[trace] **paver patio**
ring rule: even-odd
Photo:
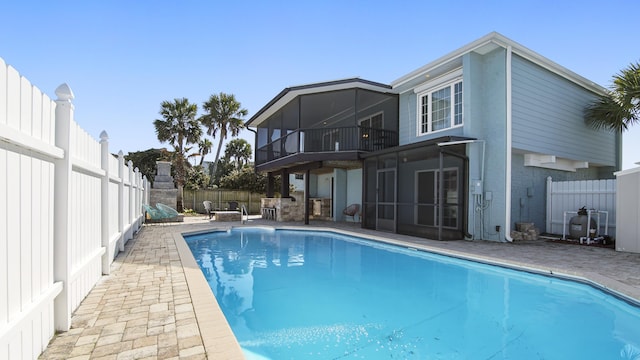
[[[231,226],[240,226],[240,222],[228,223],[212,223],[204,216],[185,218],[185,223],[145,225],[113,263],[111,275],[103,277],[73,314],[71,331],[56,335],[40,358],[47,359],[237,359],[242,357],[230,331],[203,278],[194,264],[181,258],[180,251],[184,251],[184,245],[175,240],[175,234]],[[332,229],[354,232],[367,237],[406,243],[429,250],[549,272],[565,274],[585,278],[627,296],[640,300],[640,254],[622,253],[602,248],[553,243],[542,240],[509,244],[483,241],[454,241],[442,242],[361,229],[358,224],[330,223]],[[302,224],[284,223],[252,218],[247,225],[293,226]],[[312,222],[313,229],[329,223]]]

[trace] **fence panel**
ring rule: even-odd
[[[102,258],[103,250],[101,242],[100,178],[74,171],[72,175],[71,214],[71,229],[70,233],[71,249],[71,285],[75,291],[72,295],[70,305],[72,310],[76,308],[102,275]]]
[[[112,244],[125,238],[121,228],[126,226],[130,237],[140,228],[143,216],[140,204],[148,199],[148,185],[138,172],[131,171],[126,167],[131,196],[122,197],[125,179],[121,175],[122,154],[115,161],[108,151],[108,136],[100,136],[105,142],[100,144],[74,122],[71,90],[64,84],[56,90],[59,99],[54,102],[0,58],[0,265],[0,359],[35,359],[45,349],[55,330],[68,330],[71,314],[102,275],[106,273],[118,249]]]
[[[113,241],[113,237],[117,238],[119,234],[118,223],[118,180],[112,179],[109,184],[109,218],[109,232],[110,242]]]
[[[72,159],[72,170],[70,192],[70,226],[69,230],[71,255],[71,277],[68,282],[72,288],[69,305],[71,310],[76,308],[102,275],[102,255],[104,251],[101,242],[101,178],[106,174],[100,167],[100,144],[82,129],[72,118],[70,124],[70,155]]]
[[[122,204],[123,213],[122,218],[124,226],[124,232],[127,232],[129,228],[129,224],[130,194],[130,187],[128,181],[125,180],[124,183],[123,201]]]
[[[640,253],[640,166],[615,173],[618,184],[619,193],[617,195],[617,201],[618,221],[620,225],[616,242],[616,250],[628,252]]]
[[[205,213],[203,201],[207,200],[212,202],[213,209],[223,210],[229,207],[229,201],[237,201],[239,206],[245,205],[249,214],[260,214],[260,203],[261,199],[267,196],[263,193],[253,193],[248,191],[220,189],[202,189],[194,191],[185,189],[184,192],[184,203],[186,208],[194,209],[197,213]]]
[[[121,222],[120,207],[120,186],[123,180],[120,176],[119,170],[120,162],[119,160],[123,158],[121,153],[117,158],[108,153],[107,159],[108,181],[107,192],[108,190],[108,205],[106,210],[108,218],[108,227],[107,238],[102,240],[106,242],[107,248],[107,255],[110,259],[114,259],[118,252],[123,247],[122,242],[123,234],[120,226]]]
[[[62,285],[54,282],[53,267],[53,212],[54,162],[64,154],[60,149],[55,147],[53,133],[54,123],[51,113],[55,104],[15,70],[0,59],[0,139],[0,198],[0,276],[0,358],[36,358],[45,347],[54,333],[53,320],[53,299],[61,292]]]
[[[616,194],[616,179],[596,180],[567,181],[553,182],[550,176],[547,180],[547,205],[546,224],[547,232],[555,234],[563,234],[563,227],[566,233],[569,233],[568,224],[569,220],[577,214],[572,213],[568,213],[565,220],[564,215],[564,211],[576,211],[582,207],[608,212],[608,223],[607,234],[612,237],[615,237],[616,222],[616,204],[615,200]],[[602,213],[598,224],[599,228],[604,229],[606,217]]]

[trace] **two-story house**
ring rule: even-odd
[[[548,175],[557,180],[611,178],[621,165],[621,134],[591,129],[584,124],[584,109],[604,88],[501,35],[493,32],[404,76],[387,85],[356,79],[313,84],[285,89],[246,123],[257,128],[256,170],[274,175],[304,174],[306,199],[329,198],[333,220],[343,221],[342,209],[352,203],[361,204],[362,227],[438,239],[463,239],[511,240],[510,231],[516,222],[532,222],[545,231],[545,185]],[[286,179],[280,192],[288,197]]]

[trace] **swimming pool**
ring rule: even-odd
[[[320,359],[393,358],[438,359],[570,359],[577,358],[636,359],[640,354],[640,308],[585,284],[498,267],[365,240],[328,232],[240,228],[185,237],[247,358],[280,359],[316,358]]]

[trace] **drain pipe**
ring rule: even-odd
[[[506,149],[505,194],[505,240],[508,242],[514,242],[510,235],[511,229],[511,182],[512,168],[511,164],[512,158],[512,47],[507,45],[506,54]]]

